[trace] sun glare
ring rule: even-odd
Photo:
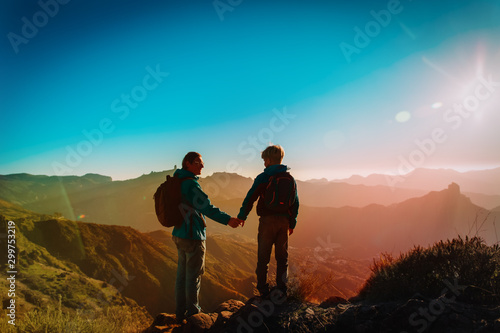
[[[410,112],[406,111],[402,111],[398,113],[397,113],[395,117],[396,121],[400,123],[402,123],[406,122],[410,120],[411,116]]]

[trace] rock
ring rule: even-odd
[[[187,322],[183,328],[183,332],[190,333],[200,333],[205,332],[214,326],[217,319],[218,315],[217,313],[205,314],[207,313],[199,313],[194,315],[187,318]]]
[[[249,331],[250,332],[257,331],[258,327],[262,325],[262,320],[264,320],[264,316],[259,309],[257,305],[253,304],[248,301],[247,304],[242,307],[228,319],[221,332],[235,332],[240,331],[245,332]],[[221,314],[222,317],[222,311]]]
[[[176,316],[173,314],[162,313],[158,315],[157,315],[153,322],[151,326],[172,326],[177,324],[176,320]]]
[[[320,308],[321,307],[325,308],[334,307],[339,304],[345,304],[349,303],[347,300],[341,297],[337,296],[331,296],[320,304]]]
[[[176,316],[172,314],[162,313],[158,315],[157,315],[152,324],[149,328],[143,331],[143,333],[159,333],[172,332],[172,330],[179,327],[180,326],[176,321]]]
[[[227,323],[230,319],[232,317],[233,313],[229,311],[221,311],[218,315],[218,316],[215,323],[212,328],[214,330],[222,329]]]
[[[355,329],[356,333],[364,333],[369,331],[368,325],[366,324],[360,324],[356,325]]]
[[[500,333],[500,318],[496,320],[495,321],[493,326],[494,328],[494,332],[497,333],[497,332]]]
[[[215,311],[215,313],[220,313],[223,311],[228,311],[232,313],[236,312],[246,304],[242,302],[237,300],[231,299],[219,305]]]

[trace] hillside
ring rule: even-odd
[[[60,296],[64,313],[79,311],[92,314],[110,307],[123,307],[126,312],[141,314],[138,319],[155,315],[161,311],[174,311],[174,289],[177,253],[169,231],[157,231],[144,234],[129,227],[102,225],[67,220],[34,213],[1,200],[0,209],[2,228],[8,219],[16,221],[16,235],[19,245],[19,297],[21,306],[19,315],[45,307],[57,307]],[[256,264],[256,242],[247,242],[245,238],[214,235],[207,238],[206,272],[203,277],[200,299],[202,307],[211,312],[221,302],[227,299],[245,300],[254,295],[254,272]],[[306,296],[312,300],[322,300],[326,293],[346,297],[355,295],[368,275],[368,262],[345,259],[330,248],[316,249],[299,249],[290,247],[290,279],[306,280],[312,277],[327,284],[313,288]],[[275,271],[275,260],[271,261],[270,271]]]
[[[124,297],[134,300],[138,305],[144,306],[152,315],[162,309],[174,310],[174,287],[176,270],[177,252],[156,240],[129,227],[109,226],[63,220],[49,220],[18,224],[19,234],[26,239],[20,251],[26,251],[25,247],[31,247],[49,255],[47,262],[63,263],[62,266],[82,277],[107,282],[117,288]],[[210,256],[207,260],[207,271],[204,277],[204,288],[201,295],[203,307],[209,309],[228,298],[246,299],[246,297],[236,290],[249,290],[251,273],[241,270],[235,265],[232,269],[216,270],[225,263],[221,259]],[[39,256],[26,254],[27,258],[19,258],[24,272],[31,270],[35,262],[29,258],[35,259]],[[233,244],[225,242],[223,247],[230,248]],[[26,282],[31,278],[27,277],[20,280]],[[45,290],[46,288],[34,286],[38,289]],[[239,251],[245,245],[239,245]],[[54,266],[59,269],[60,263]]]
[[[44,220],[47,216],[30,212],[18,206],[0,201],[0,214],[16,221],[18,236],[23,238],[23,256],[28,256],[32,248],[48,257],[46,263],[57,262],[57,267],[63,266],[83,276],[101,281],[115,281],[115,287],[122,288],[121,294],[135,301],[152,313],[160,309],[172,309],[177,253],[169,231],[157,231],[145,234],[128,227],[102,225],[59,219]],[[207,238],[206,272],[203,281],[202,306],[209,309],[228,297],[244,299],[253,295],[254,272],[256,264],[256,243],[240,237],[216,235]],[[341,295],[354,295],[361,285],[367,275],[368,262],[346,260],[327,247],[320,251],[313,249],[299,249],[290,247],[290,272],[299,274],[309,264],[314,263],[314,270],[308,272],[326,276],[334,268],[336,273],[335,281],[331,281]],[[20,262],[28,269],[35,263],[31,260],[20,258]],[[320,298],[319,291],[310,297]],[[275,269],[274,259],[271,263],[271,270]],[[37,259],[41,254],[32,254]]]
[[[111,312],[130,320],[121,326],[122,331],[134,331],[144,326],[151,318],[150,314],[134,300],[125,296],[120,292],[121,285],[111,280],[104,281],[84,274],[77,265],[49,252],[46,248],[29,240],[22,231],[30,229],[35,226],[35,222],[25,218],[16,218],[16,263],[15,298],[10,297],[6,292],[2,297],[2,303],[5,309],[12,298],[16,303],[16,326],[25,331],[29,331],[29,327],[38,327],[44,321],[59,316],[64,313],[65,318],[74,318],[77,313],[81,317],[72,323],[82,327],[92,327],[88,320],[94,320],[105,328],[109,321],[105,319],[104,314]],[[7,274],[7,252],[2,250],[2,255],[0,279],[0,289],[8,290],[13,288],[8,285]],[[11,331],[12,327],[7,324],[7,320],[3,320],[0,324],[0,331],[4,332]],[[7,222],[3,215],[0,215],[0,233],[5,233]],[[60,319],[57,324],[60,330],[71,330]],[[0,243],[2,247],[6,248],[5,240],[1,239]],[[62,238],[57,241],[66,240]]]
[[[265,298],[254,298],[244,303],[233,300],[225,301],[212,313],[197,314],[177,325],[174,315],[163,313],[157,316],[145,333],[160,332],[343,332],[420,332],[443,333],[500,332],[500,310],[498,306],[500,298],[500,246],[488,246],[479,238],[457,239],[442,241],[426,248],[416,247],[396,258],[385,256],[372,264],[372,274],[358,296],[348,299],[332,297],[318,305],[304,301],[296,291],[286,297],[276,292]],[[300,290],[308,286],[298,286]]]

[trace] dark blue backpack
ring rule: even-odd
[[[290,213],[290,207],[295,203],[296,193],[296,182],[289,172],[280,172],[270,177],[267,185],[261,195],[261,200],[263,200],[264,206],[269,210],[278,213]]]
[[[182,202],[181,185],[184,180],[191,179],[191,177],[180,179],[178,177],[167,175],[166,177],[166,181],[161,184],[157,189],[153,197],[155,204],[155,211],[158,219],[161,224],[166,227],[180,227],[186,217],[183,207],[185,206]]]

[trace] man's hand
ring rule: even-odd
[[[289,230],[289,236],[293,234],[294,229],[289,228],[288,232]]]
[[[232,227],[232,228],[236,228],[241,224],[241,220],[237,219],[238,218],[231,217],[228,223],[228,225]]]

